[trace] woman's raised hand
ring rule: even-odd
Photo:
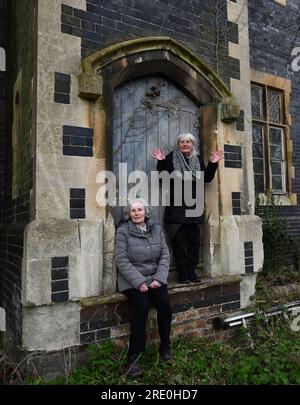
[[[157,160],[165,160],[165,158],[166,158],[164,153],[158,148],[154,148],[152,151],[152,157]]]
[[[223,151],[219,150],[214,152],[213,152],[210,157],[210,162],[215,163],[216,163],[222,159],[223,159],[224,156]]]

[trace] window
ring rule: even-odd
[[[274,194],[284,194],[287,192],[286,181],[286,134],[284,99],[284,95],[283,91],[269,86],[253,83],[251,87],[252,121],[253,159],[255,186],[256,193],[270,191]]]

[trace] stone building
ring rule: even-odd
[[[300,80],[297,71],[297,44],[300,40],[299,29],[300,8],[297,0],[191,0],[10,0],[0,0],[0,175],[0,304],[3,314],[0,328],[6,329],[5,349],[16,357],[28,356],[28,367],[32,363],[49,373],[63,367],[60,354],[80,356],[84,344],[111,338],[120,344],[126,344],[128,336],[128,304],[116,291],[116,270],[114,260],[114,211],[98,203],[104,194],[99,173],[106,169],[117,173],[119,163],[127,162],[128,172],[140,169],[148,173],[156,167],[150,156],[151,147],[158,145],[170,151],[177,135],[186,130],[199,136],[200,149],[206,163],[212,150],[223,149],[225,153],[214,180],[205,187],[206,218],[202,244],[202,270],[205,282],[199,285],[181,286],[171,281],[170,292],[173,314],[172,335],[213,335],[211,320],[213,316],[247,307],[255,290],[256,277],[263,265],[262,220],[254,214],[255,194],[270,190],[279,195],[292,233],[300,233],[298,195],[300,188],[296,175],[300,149],[297,138],[300,123],[297,96]],[[149,320],[149,340],[157,338],[153,313]],[[154,212],[160,220],[161,209]]]

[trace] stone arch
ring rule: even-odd
[[[175,81],[179,70],[184,76],[186,81],[182,84],[189,90],[189,82],[186,78],[190,77],[191,82],[200,82],[205,90],[210,88],[210,93],[215,92],[226,106],[224,110],[222,118],[228,122],[235,120],[239,113],[238,108],[235,103],[233,95],[230,90],[226,85],[204,61],[188,49],[178,42],[168,37],[143,37],[115,44],[96,52],[84,59],[80,66],[79,85],[79,96],[83,98],[92,99],[96,99],[103,94],[103,78],[108,71],[111,76],[111,85],[115,86],[131,78],[146,74],[154,71],[164,73],[168,76],[175,73]],[[200,97],[196,90],[190,89],[190,93],[198,98]],[[99,77],[102,79],[100,84]]]
[[[230,90],[226,85],[214,72],[209,66],[187,48],[178,42],[168,37],[143,37],[115,44],[96,52],[84,59],[80,66],[79,83],[79,96],[95,102],[93,126],[96,134],[94,145],[95,157],[106,158],[109,154],[108,147],[105,137],[99,135],[109,132],[110,123],[109,111],[111,110],[112,94],[114,88],[128,80],[149,74],[157,73],[163,75],[187,92],[191,98],[201,106],[216,104],[220,105],[218,112],[223,122],[232,122],[239,116],[239,109]]]

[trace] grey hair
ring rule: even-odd
[[[179,142],[185,139],[187,139],[191,141],[193,145],[193,149],[191,153],[190,157],[196,156],[198,152],[197,149],[197,140],[195,136],[193,134],[189,133],[182,133],[177,137],[176,141],[176,145],[179,146]]]
[[[130,216],[130,211],[132,207],[133,204],[138,202],[139,203],[142,205],[143,205],[145,213],[145,219],[151,218],[150,217],[150,209],[147,205],[145,201],[142,199],[136,199],[129,201],[124,214],[124,219],[125,221],[129,220]]]

